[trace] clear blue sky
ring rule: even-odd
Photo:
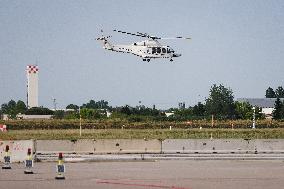
[[[124,0],[102,1],[85,0],[81,1],[69,0],[14,0],[0,0],[0,104],[7,102],[11,99],[26,101],[26,82],[25,67],[29,64],[38,64],[40,69],[39,82],[39,104],[48,107],[52,107],[52,97],[57,98],[58,106],[63,108],[70,103],[81,105],[91,99],[98,100],[108,100],[112,106],[129,104],[133,106],[137,105],[139,101],[148,106],[155,104],[159,108],[166,108],[172,106],[177,106],[178,102],[186,102],[186,105],[193,105],[207,97],[212,84],[223,84],[233,90],[235,98],[244,97],[264,97],[266,89],[270,86],[274,88],[284,84],[284,0],[278,0],[223,0],[167,1],[163,0],[149,1]],[[131,43],[142,39],[111,32],[113,28],[133,32],[140,31],[159,36],[184,36],[191,37],[192,41],[163,41],[183,55],[172,62],[166,59],[153,60],[149,64],[132,55],[116,53],[102,49],[101,44],[94,40],[100,33],[101,27],[107,33],[113,36],[111,40],[115,44]]]

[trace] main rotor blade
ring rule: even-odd
[[[158,38],[164,40],[178,39],[183,39],[188,40],[192,38],[184,37],[167,37],[163,38]]]
[[[113,31],[121,33],[135,36],[148,38],[153,40],[157,40],[162,39],[162,40],[173,39],[185,39],[187,40],[192,38],[183,37],[177,36],[179,37],[171,37],[163,38],[155,36],[152,36],[146,33],[136,32],[138,33],[132,33],[119,30],[114,29]]]
[[[137,32],[138,34],[127,32],[119,30],[112,30],[120,33],[136,36],[141,37],[146,37],[146,36],[141,34]]]

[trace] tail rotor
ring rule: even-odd
[[[107,40],[113,36],[104,36],[103,31],[101,28],[101,32],[102,36],[98,38],[96,38],[96,40],[103,41],[103,48],[110,50],[113,48],[112,44]]]
[[[101,37],[95,39],[98,40],[105,40],[112,37],[113,36],[104,36],[103,31],[101,28]]]

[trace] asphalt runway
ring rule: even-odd
[[[226,189],[279,189],[284,187],[284,162],[279,160],[258,160],[254,161],[240,160],[162,160],[160,161],[144,161],[122,162],[112,162],[66,163],[66,169],[65,180],[55,180],[56,173],[55,171],[56,163],[47,162],[45,163],[35,163],[34,172],[36,173],[32,175],[25,175],[23,164],[12,164],[12,170],[4,170],[0,169],[0,189],[10,189],[19,188],[30,189],[34,188],[45,189],[57,188],[64,189],[83,188],[120,189],[154,189],[158,188],[163,189]]]

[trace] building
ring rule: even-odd
[[[39,69],[37,65],[28,65],[26,69],[27,79],[27,107],[29,108],[36,107],[40,106],[38,104],[38,79]]]
[[[274,109],[275,105],[276,98],[240,98],[236,100],[239,102],[248,102],[250,105],[255,106],[262,108],[262,112],[260,113],[266,114],[264,115],[268,118],[270,118],[272,117],[272,113]],[[281,98],[281,102],[282,100],[283,102],[284,98]]]
[[[48,119],[52,119],[52,116],[54,115],[32,115],[18,114],[17,117],[17,119],[31,120],[35,120],[35,119],[39,120]]]

